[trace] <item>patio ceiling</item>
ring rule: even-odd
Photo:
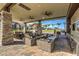
[[[5,3],[0,3],[0,11],[5,5]]]
[[[53,18],[57,17],[66,16],[67,14],[67,13],[69,7],[69,3],[21,3],[25,6],[26,6],[32,10],[27,10],[21,6],[18,5],[20,4],[17,4],[12,7],[10,12],[12,13],[13,20],[26,21],[27,22],[31,21],[40,20],[46,18]],[[45,11],[46,11],[53,13],[49,16],[44,15]],[[35,19],[31,19],[28,17],[33,16],[31,17]],[[2,6],[1,5],[5,5],[4,4],[0,4],[0,6],[1,6],[0,9]]]

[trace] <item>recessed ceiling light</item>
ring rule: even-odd
[[[45,19],[45,17],[42,17],[42,19]]]
[[[40,7],[40,5],[37,6]]]

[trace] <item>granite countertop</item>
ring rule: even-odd
[[[55,40],[56,36],[51,36],[46,39],[42,38],[39,40],[47,42],[50,41],[50,42]]]

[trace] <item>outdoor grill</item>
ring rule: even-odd
[[[54,48],[54,41],[56,37],[53,35],[54,36],[46,35],[49,36],[45,39],[46,38],[40,38],[40,40],[37,40],[37,44],[38,48],[48,52],[52,52]]]

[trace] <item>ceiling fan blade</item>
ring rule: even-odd
[[[30,8],[25,5],[21,3],[18,4],[18,5],[23,8],[27,10],[31,10],[31,8]]]

